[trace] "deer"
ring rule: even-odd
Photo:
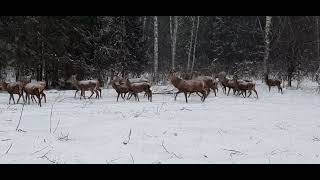
[[[251,81],[245,80],[238,80],[236,79],[235,81],[237,85],[237,87],[239,91],[240,95],[243,95],[244,99],[246,97],[246,93],[247,89],[249,92],[248,99],[251,95],[253,90],[256,94],[258,100],[258,94],[255,88],[255,83]]]
[[[76,93],[79,91],[81,92],[80,95],[80,100],[82,96],[85,98],[85,91],[91,91],[92,94],[90,96],[89,99],[93,96],[94,93],[96,93],[96,98],[97,98],[101,97],[101,93],[100,84],[98,80],[85,80],[79,81],[76,79],[76,75],[72,75],[70,79],[70,81],[77,89],[74,97],[76,97]],[[98,91],[100,91],[100,95],[99,93]]]
[[[116,79],[117,80],[113,80],[112,82],[112,86],[116,91],[118,94],[117,99],[117,103],[120,95],[121,95],[121,97],[124,101],[125,99],[125,97],[128,92],[129,92],[129,88],[124,84],[122,84],[124,83],[120,84],[120,81]]]
[[[209,89],[205,82],[201,80],[184,80],[176,76],[174,69],[169,72],[169,74],[168,78],[173,85],[175,87],[179,90],[178,91],[175,95],[175,100],[176,102],[177,95],[184,92],[186,103],[188,103],[187,97],[187,93],[192,93],[197,92],[202,94],[201,99],[202,102],[204,102],[207,96],[208,89]]]
[[[14,94],[20,95],[19,96],[17,103],[19,103],[21,96],[22,98],[24,103],[25,103],[25,99],[23,95],[23,88],[26,83],[27,85],[27,82],[25,81],[14,82],[8,83],[4,81],[3,83],[2,81],[2,86],[1,84],[3,90],[8,92],[10,96],[9,97],[9,105],[11,102],[11,98],[13,101],[15,105],[16,103],[14,99]]]
[[[276,86],[278,87],[278,92],[282,91],[281,92],[281,94],[283,94],[281,85],[281,81],[277,79],[270,79],[268,78],[268,74],[266,74],[265,77],[265,81],[267,85],[269,88],[269,93],[271,89],[271,87]]]
[[[209,76],[199,76],[194,80],[201,80],[205,82],[208,87],[208,91],[206,96],[208,96],[210,93],[210,89],[212,89],[216,97],[216,93],[218,92],[218,81],[217,81],[211,77]],[[198,92],[197,95],[199,95],[201,98],[201,96]],[[189,96],[193,93],[190,93],[188,97],[191,97]]]
[[[129,79],[125,79],[124,82],[125,86],[128,87],[130,95],[129,94],[127,99],[130,99],[133,95],[135,96],[135,100],[137,100],[139,101],[138,93],[145,92],[147,95],[149,101],[152,102],[152,96],[151,85],[148,83],[143,83],[145,82],[139,83],[131,83]]]
[[[46,82],[42,81],[37,81],[39,82],[35,82],[39,85],[40,85],[41,92],[40,90],[41,98],[42,101],[43,96],[46,104],[46,93],[45,95],[44,91],[46,87]],[[33,102],[33,99],[36,103],[36,100],[34,96],[35,95],[31,95],[31,99]]]
[[[29,105],[30,103],[30,95],[33,96],[35,95],[38,99],[38,104],[41,108],[42,104],[41,106],[41,98],[40,96],[43,91],[43,86],[37,83],[30,83],[26,84],[23,88],[23,90],[26,94],[26,99],[28,102]]]

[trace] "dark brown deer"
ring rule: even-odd
[[[41,103],[41,98],[40,96],[42,91],[43,93],[43,86],[39,84],[35,83],[30,83],[26,84],[23,88],[23,90],[26,94],[26,99],[28,102],[29,105],[30,103],[30,98],[31,100],[30,96],[35,95],[38,99],[38,103],[40,107],[42,106]]]
[[[248,99],[251,95],[253,90],[256,94],[256,95],[258,99],[258,94],[255,88],[255,83],[251,81],[243,80],[245,81],[239,80],[234,80],[236,81],[239,92],[238,94],[240,93],[241,96],[242,94],[244,98],[245,98],[247,94],[246,95],[247,90],[249,92]]]
[[[151,85],[148,83],[131,83],[129,79],[125,79],[127,80],[124,80],[124,84],[129,88],[129,91],[130,95],[128,95],[128,99],[130,99],[134,94],[135,99],[139,101],[138,93],[145,92],[147,95],[149,101],[152,102],[152,92],[150,88],[151,88]]]
[[[186,103],[188,102],[187,97],[187,93],[193,93],[197,92],[202,94],[201,99],[202,102],[204,102],[207,96],[206,97],[209,88],[207,86],[204,81],[200,80],[184,80],[176,76],[175,71],[171,70],[168,77],[169,77],[169,79],[173,85],[175,87],[179,90],[178,91],[175,95],[175,99],[174,97],[175,101],[179,93],[184,93],[186,101]]]
[[[269,88],[269,93],[271,89],[271,87],[276,86],[278,87],[278,92],[282,91],[280,92],[283,94],[281,86],[281,81],[277,79],[270,79],[268,78],[268,74],[266,74],[265,77],[265,81],[267,85]]]
[[[25,99],[23,95],[23,88],[25,84],[27,84],[28,83],[24,81],[20,81],[18,82],[14,82],[10,83],[2,82],[2,86],[1,84],[3,90],[8,92],[10,96],[9,97],[9,105],[11,102],[11,98],[13,101],[15,105],[14,94],[20,95],[19,96],[19,97],[17,102],[18,104],[21,97],[22,97],[24,103],[25,103]]]
[[[43,97],[44,99],[46,104],[46,93],[45,95],[44,91],[46,88],[46,82],[42,81],[37,81],[39,82],[35,82],[40,86],[40,91],[41,99],[41,101]],[[35,95],[31,95],[31,97],[32,101],[33,101],[37,102],[34,96]]]
[[[208,96],[210,93],[210,89],[212,89],[216,97],[216,93],[218,92],[218,81],[217,81],[211,77],[209,76],[199,76],[194,80],[201,80],[205,82],[208,88],[208,91],[206,96]],[[197,94],[201,97],[201,96],[198,92]],[[190,97],[191,93],[190,93],[188,97]]]
[[[79,81],[76,79],[76,75],[72,75],[70,80],[71,82],[77,89],[75,93],[75,98],[78,91],[82,92],[80,94],[80,100],[82,96],[83,97],[85,98],[85,91],[91,91],[91,95],[90,95],[89,99],[94,95],[92,94],[96,93],[96,98],[98,98],[102,95],[101,94],[100,84],[98,80],[87,80]],[[100,95],[99,93],[98,91],[100,91]]]
[[[128,86],[122,83],[121,85],[120,80],[117,79],[112,81],[112,86],[116,91],[118,94],[117,99],[117,103],[120,95],[121,95],[121,97],[124,101],[125,99],[125,97],[128,92],[129,92],[129,88],[127,87]]]

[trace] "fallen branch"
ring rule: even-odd
[[[162,146],[163,148],[167,153],[173,155],[170,157],[174,156],[179,159],[182,159],[182,157],[180,157],[173,152],[169,152],[165,146],[164,145],[164,141],[162,141]]]
[[[60,117],[59,120],[55,129],[53,132],[54,133],[55,133],[57,129],[60,122]]]
[[[231,152],[230,153],[230,156],[232,159],[232,155],[247,155],[244,153],[236,150],[230,149],[221,149],[223,150]]]
[[[134,165],[134,160],[132,154],[130,152],[131,160],[132,158],[132,162]]]
[[[71,140],[69,137],[69,133],[66,135],[62,134],[62,133],[61,131],[61,136],[58,137],[58,140],[62,141],[66,141]]]
[[[12,142],[9,148],[8,148],[5,154],[7,154],[11,148],[13,144]]]
[[[190,109],[188,109],[184,107],[179,110],[184,110],[193,111]]]
[[[3,141],[8,141],[12,139],[2,139],[4,140],[0,140]]]
[[[128,136],[128,140],[123,142],[124,145],[128,144],[130,140],[131,134],[131,128]]]
[[[39,150],[32,153],[31,155],[32,155],[45,149],[48,147],[49,147],[49,145]]]
[[[50,150],[42,156],[38,158],[42,158],[43,159],[44,158],[51,162],[52,163],[57,164],[59,163],[54,160],[49,159],[47,156],[47,154],[52,150]]]
[[[52,115],[54,102],[51,107],[50,120],[50,133],[51,133],[52,119]]]
[[[23,105],[20,116],[18,124],[16,128],[16,131],[19,131],[21,129],[18,129],[21,121],[24,108],[25,104],[23,104]]]
[[[109,161],[105,161],[108,163],[106,164],[110,164],[110,163],[115,161],[121,158],[115,158],[117,159],[113,159]]]

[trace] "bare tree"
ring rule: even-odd
[[[143,23],[143,40],[145,40],[146,39],[145,30],[147,18],[147,16],[144,16]]]
[[[316,45],[316,50],[317,58],[319,58],[320,56],[320,46],[319,42],[320,43],[319,28],[319,16],[315,16],[315,19],[316,23],[315,21],[316,26],[315,24],[316,28],[316,40],[317,38]]]
[[[195,17],[192,17],[192,23],[193,21],[191,32],[191,37],[190,42],[188,55],[187,68],[187,72],[189,72],[190,66],[191,54],[192,48],[192,44],[194,35],[195,27]]]
[[[272,20],[272,16],[266,16],[266,20],[265,33],[265,52],[263,64],[263,69],[265,76],[268,73],[267,62],[269,58],[270,46],[270,38],[271,28]]]
[[[193,59],[192,63],[191,72],[193,72],[195,60],[195,56],[197,41],[197,36],[199,27],[200,17],[199,15],[197,18],[197,26],[195,34],[194,48],[193,51]]]
[[[157,82],[158,78],[157,79],[158,69],[158,20],[157,16],[154,16],[154,81]]]
[[[176,16],[174,16],[174,26],[172,38],[172,69],[175,69],[175,63],[176,47],[177,38],[178,24],[178,17]]]

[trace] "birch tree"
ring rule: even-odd
[[[266,16],[266,20],[265,33],[265,51],[263,65],[263,70],[265,75],[269,74],[268,73],[267,62],[269,58],[270,44],[270,38],[271,28],[272,20],[272,16]]]

